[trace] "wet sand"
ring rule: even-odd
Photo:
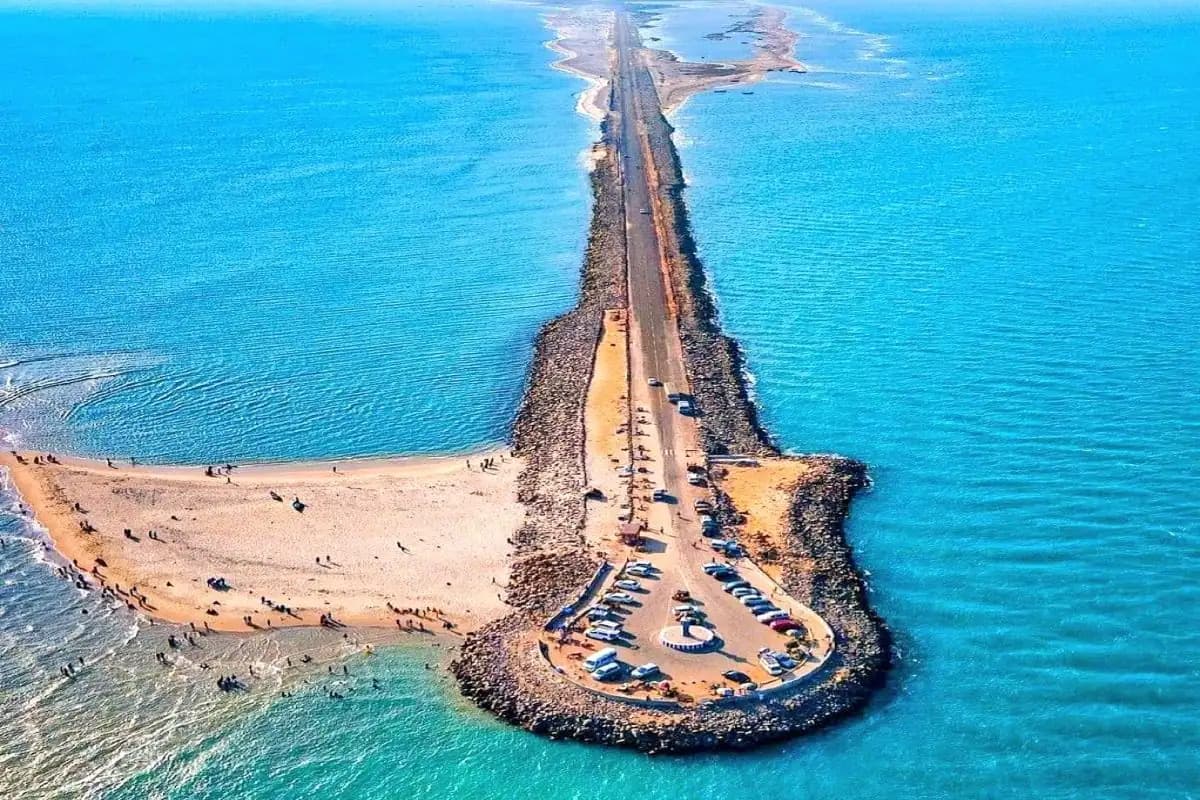
[[[22,454],[24,464],[7,452],[0,459],[26,507],[47,531],[56,550],[86,573],[97,570],[90,583],[122,589],[119,598],[153,618],[228,631],[317,624],[324,613],[343,624],[395,627],[397,620],[443,631],[443,620],[468,630],[507,611],[500,597],[508,578],[509,542],[525,511],[516,498],[515,482],[522,461],[497,452],[467,456],[340,462],[312,463],[236,467],[229,476],[206,477],[203,467],[143,467],[62,457],[59,464],[34,463],[34,453]],[[391,608],[440,609],[420,617],[395,613]],[[224,577],[230,589],[216,591],[205,582],[210,577]],[[495,459],[495,469],[479,469],[484,457]],[[124,593],[136,586],[144,601]],[[294,497],[304,504],[303,512],[292,507]]]

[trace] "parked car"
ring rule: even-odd
[[[779,664],[786,669],[790,670],[797,666],[797,662],[787,654],[782,652],[775,652],[774,655]]]
[[[763,602],[764,598],[758,594],[754,594],[750,595],[743,595],[739,600],[743,605],[749,607]]]
[[[631,677],[641,680],[656,674],[660,671],[658,665],[651,663],[647,663],[633,669],[631,673]]]
[[[661,380],[655,377],[648,377],[647,381],[649,386],[653,387],[657,387],[662,386]]]
[[[697,486],[706,486],[706,479],[701,475],[693,473],[689,473],[687,477],[687,481],[690,485]]]
[[[639,577],[648,577],[651,573],[649,569],[634,565],[625,568],[623,574],[627,575],[631,575]]]
[[[617,603],[632,603],[635,599],[634,597],[625,592],[612,592],[604,595],[603,599],[610,602]]]
[[[773,611],[778,610],[773,604],[765,600],[761,600],[760,602],[752,603],[747,606],[748,610],[757,617],[760,615]]]
[[[702,570],[708,574],[712,574],[719,571],[728,571],[729,569],[728,565],[713,561],[702,566]]]
[[[736,670],[728,670],[722,673],[722,677],[732,682],[739,684],[747,684],[752,682],[752,680],[746,673]]]
[[[611,631],[605,629],[592,627],[585,631],[585,637],[600,641],[610,642],[620,638],[617,634]]]
[[[667,490],[662,488],[656,488],[652,494],[652,500],[656,502],[661,502],[666,501],[669,497]]]
[[[638,581],[630,579],[623,579],[615,581],[614,586],[620,589],[634,591],[638,590],[642,587]]]
[[[765,649],[759,653],[759,661],[762,666],[770,675],[775,676],[781,675],[785,670],[773,653]]]
[[[749,588],[749,583],[742,579],[736,579],[734,580],[725,582],[723,586],[724,591],[728,593],[733,593],[735,590],[743,588]]]
[[[756,620],[765,624],[784,619],[788,616],[786,611],[775,609],[757,615]]]
[[[696,499],[693,505],[695,511],[699,513],[711,513],[713,507],[710,501],[703,499]]]
[[[596,621],[607,620],[611,618],[612,614],[608,609],[595,609],[588,612],[587,619],[594,622]]]
[[[592,674],[594,679],[602,681],[617,677],[623,673],[624,667],[618,662],[612,661],[597,668]]]
[[[769,624],[770,628],[775,631],[781,633],[786,633],[792,630],[801,629],[799,623],[787,617],[783,617],[772,621]]]
[[[758,590],[748,585],[746,585],[741,587],[733,589],[730,593],[735,597],[740,599],[741,597],[749,595],[756,595],[760,594]]]

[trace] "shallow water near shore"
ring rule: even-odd
[[[717,292],[725,326],[744,343],[767,424],[787,448],[840,452],[869,461],[877,488],[856,501],[849,531],[902,656],[890,686],[862,715],[815,735],[753,753],[665,759],[546,741],[497,723],[459,701],[428,650],[392,649],[351,656],[346,700],[329,700],[319,666],[312,684],[281,700],[274,671],[256,691],[232,697],[209,691],[187,669],[167,679],[152,660],[163,635],[96,607],[52,576],[28,530],[11,514],[0,518],[7,546],[0,554],[0,796],[21,798],[568,797],[1188,797],[1199,791],[1200,636],[1196,632],[1200,455],[1199,246],[1195,234],[1198,77],[1189,49],[1200,33],[1200,14],[1178,11],[934,14],[841,3],[797,15],[808,76],[774,76],[748,96],[737,92],[693,98],[678,116],[696,238]],[[533,280],[527,270],[460,275],[463,315],[499,287],[550,298],[510,318],[500,297],[491,331],[510,345],[571,299],[587,208],[547,229],[576,225],[563,240],[571,256]],[[186,458],[201,441],[172,437],[171,401],[155,395],[71,415],[57,435],[102,451],[127,446],[123,424],[175,442],[162,458]],[[204,433],[234,454],[337,456],[369,434],[360,416],[300,416],[313,435],[247,438],[241,429],[218,423]],[[571,80],[548,69],[535,16],[504,35],[507,46],[527,55],[530,84],[543,85],[560,126],[574,125]],[[415,377],[375,419],[391,441],[362,451],[425,450],[402,401],[426,385]],[[457,428],[447,440],[465,448],[500,436],[511,404],[484,399],[483,426]],[[227,662],[270,664],[319,644],[262,639]],[[572,138],[539,168],[568,188],[581,179]],[[233,376],[252,367],[232,338],[209,345]],[[169,337],[128,323],[152,356],[171,368]],[[301,409],[333,402],[316,381],[289,387]],[[55,679],[56,666],[81,653],[95,664],[74,683]],[[514,362],[483,394],[518,387],[524,363]],[[211,411],[213,420],[259,419],[262,406]],[[319,639],[322,659],[355,649],[334,637]],[[354,381],[352,358],[326,367],[328,376]],[[69,323],[46,308],[45,330]]]

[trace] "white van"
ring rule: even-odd
[[[590,672],[595,672],[598,668],[616,660],[618,653],[616,649],[611,647],[602,649],[585,659],[583,663],[584,669]]]

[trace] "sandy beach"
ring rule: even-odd
[[[805,72],[807,68],[794,54],[799,35],[787,27],[787,11],[776,6],[763,6],[738,27],[755,37],[754,52],[751,58],[742,61],[694,63],[681,60],[672,52],[665,50],[650,50],[646,64],[657,84],[663,111],[669,115],[676,111],[692,96],[699,93],[735,86],[748,86],[761,80],[771,71]]]
[[[56,551],[82,569],[91,584],[121,591],[113,600],[127,603],[153,618],[228,631],[319,624],[323,614],[341,624],[374,626],[421,625],[440,632],[448,621],[458,629],[470,629],[505,612],[501,597],[508,573],[509,538],[522,520],[523,508],[516,500],[515,480],[522,463],[503,451],[465,456],[235,467],[229,475],[206,476],[205,467],[147,467],[63,457],[51,464],[34,454],[0,454],[0,462],[27,509],[47,531]],[[213,589],[207,579],[224,578],[228,589]],[[392,609],[438,609],[418,616]],[[485,457],[494,460],[495,468],[481,469]]]
[[[607,112],[609,101],[609,83],[611,51],[609,45],[609,33],[612,23],[612,12],[591,8],[556,11],[544,17],[545,24],[555,32],[556,38],[546,43],[547,48],[563,56],[551,66],[587,81],[588,87],[579,95],[576,111],[598,122],[603,120]]]

